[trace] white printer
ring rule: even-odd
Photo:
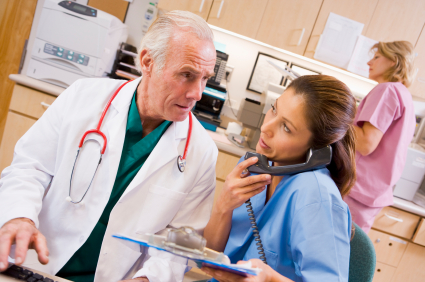
[[[128,33],[127,27],[117,18],[100,10],[71,1],[51,0],[45,0],[38,26],[27,71],[28,76],[60,86],[67,87],[76,80],[82,78],[104,76],[111,71],[116,53],[120,43],[126,41]]]

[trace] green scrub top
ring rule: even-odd
[[[81,282],[93,282],[103,239],[105,234],[110,214],[114,206],[130,183],[143,165],[158,142],[171,123],[170,121],[165,121],[153,131],[143,138],[142,137],[143,128],[136,103],[136,89],[129,110],[124,144],[117,174],[110,198],[101,216],[94,229],[85,243],[77,251],[56,275],[72,281]]]

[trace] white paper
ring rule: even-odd
[[[369,67],[366,63],[373,58],[374,53],[371,49],[378,41],[366,37],[362,35],[359,35],[352,56],[348,65],[347,70],[365,77],[369,77]]]
[[[321,36],[313,58],[343,68],[347,68],[349,62],[355,46],[358,36],[361,34],[364,24],[333,13],[330,13],[324,30]]]

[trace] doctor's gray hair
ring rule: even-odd
[[[175,32],[179,30],[191,33],[198,37],[201,40],[209,41],[213,42],[213,35],[212,31],[204,19],[197,15],[187,11],[174,10],[159,16],[152,24],[143,38],[140,45],[136,62],[137,67],[141,72],[140,59],[141,52],[144,48],[148,50],[154,61],[157,65],[158,71],[161,71],[165,65],[168,52],[169,42]]]

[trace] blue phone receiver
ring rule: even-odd
[[[244,159],[246,160],[252,157],[258,157],[258,162],[252,166],[248,167],[248,171],[252,174],[267,174],[280,176],[285,175],[289,175],[312,170],[322,168],[330,164],[332,157],[332,149],[330,145],[323,148],[314,150],[310,148],[307,154],[306,161],[303,163],[291,165],[283,166],[270,166],[267,157],[258,153],[252,152],[246,152]]]

